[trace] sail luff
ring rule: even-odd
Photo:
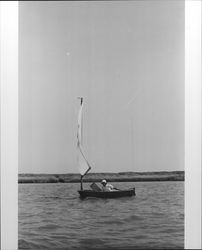
[[[82,144],[83,146],[83,130],[82,126],[83,124],[82,120],[83,104],[83,98],[81,98],[80,109],[79,108],[78,121],[78,126],[77,137],[78,161],[80,174],[83,176],[91,169],[90,165],[87,160],[84,154]]]
[[[83,134],[82,129],[83,131],[82,126],[83,125],[82,118],[83,103],[82,101],[81,104],[79,111],[78,118],[78,129],[77,133],[78,145],[82,145],[83,141],[83,137],[82,132]]]

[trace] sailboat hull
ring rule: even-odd
[[[95,198],[105,198],[103,199],[110,198],[115,198],[128,197],[135,196],[135,188],[132,189],[124,190],[106,191],[104,192],[100,191],[86,190],[79,190],[78,193],[80,194],[80,198],[94,197]]]

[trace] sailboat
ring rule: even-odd
[[[134,196],[135,194],[135,188],[133,188],[125,190],[119,190],[107,191],[103,191],[96,185],[91,185],[92,189],[93,190],[84,190],[83,187],[83,179],[86,174],[91,170],[91,166],[88,161],[84,153],[83,146],[83,123],[82,118],[83,106],[84,102],[83,101],[83,97],[78,97],[80,100],[80,106],[78,116],[78,120],[77,139],[77,143],[78,161],[79,171],[81,176],[80,179],[80,190],[78,190],[81,199],[82,198],[92,197],[99,198],[117,198],[121,197]]]

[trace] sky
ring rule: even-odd
[[[184,170],[184,1],[80,1],[43,1],[29,2],[21,1],[19,5],[19,173],[78,173],[77,152],[76,148],[77,118],[79,106],[78,96],[84,96],[83,125],[83,145],[86,157],[92,166],[92,172],[157,171],[167,171]]]

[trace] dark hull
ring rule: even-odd
[[[80,198],[94,197],[95,198],[114,198],[127,197],[134,196],[135,194],[135,188],[126,190],[121,190],[102,192],[98,192],[91,190],[79,190]]]

